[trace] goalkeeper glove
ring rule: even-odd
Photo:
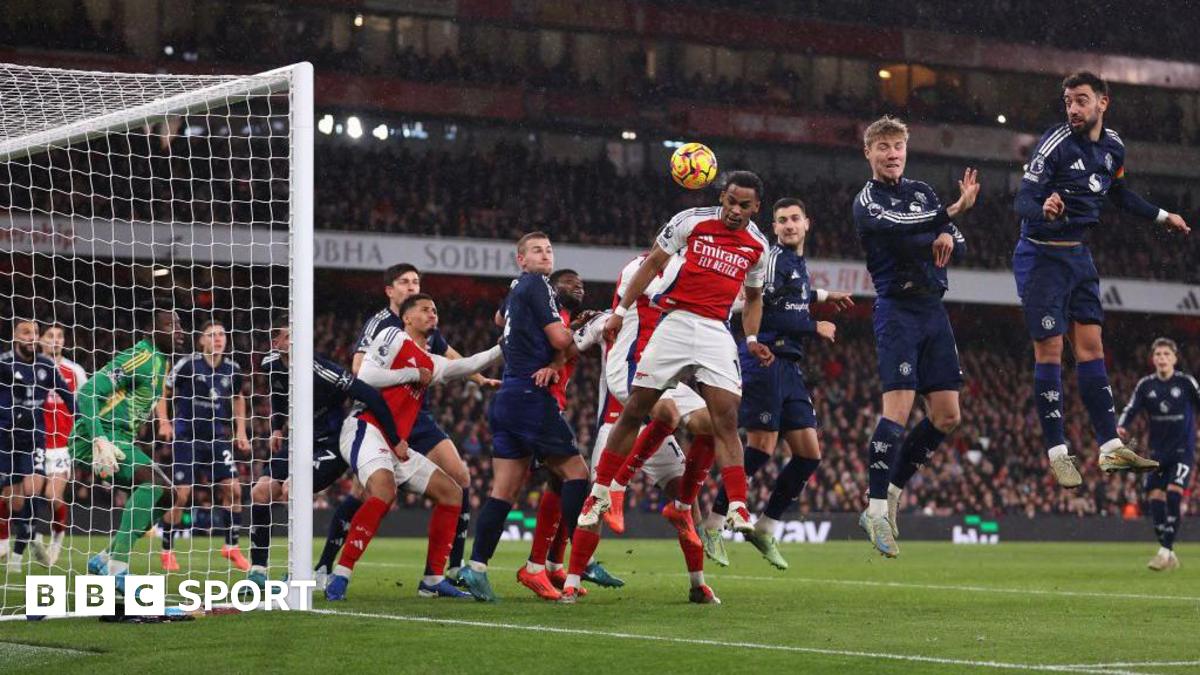
[[[93,452],[92,462],[93,470],[103,479],[108,479],[119,470],[119,462],[125,459],[125,453],[104,436],[98,436],[93,441]]]

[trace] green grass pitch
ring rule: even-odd
[[[528,543],[503,542],[490,574],[501,603],[418,599],[416,587],[424,552],[424,540],[377,539],[359,565],[345,603],[315,602],[318,613],[257,613],[205,617],[189,623],[157,625],[112,625],[89,619],[0,622],[0,673],[253,673],[276,672],[552,673],[904,672],[937,673],[1020,671],[1115,673],[1179,673],[1200,671],[1200,544],[1179,547],[1183,569],[1166,575],[1151,573],[1143,566],[1156,547],[1151,544],[1003,544],[996,546],[957,546],[947,543],[902,543],[902,557],[883,561],[862,541],[782,546],[792,568],[785,573],[772,569],[746,544],[730,544],[731,567],[710,567],[707,580],[724,602],[719,607],[687,604],[687,581],[675,541],[607,539],[601,546],[604,564],[628,582],[623,590],[596,589],[574,607],[542,602],[514,581]],[[192,565],[225,563],[206,552],[191,555]]]

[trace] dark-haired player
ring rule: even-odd
[[[15,537],[11,552],[0,550],[10,555],[8,565],[14,571],[21,571],[24,551],[33,538],[33,500],[35,485],[35,456],[40,448],[44,448],[46,427],[43,407],[52,394],[57,394],[66,404],[70,410],[74,410],[74,396],[71,388],[59,372],[54,362],[38,353],[39,327],[35,320],[20,318],[13,321],[13,349],[0,354],[0,527],[4,528],[0,542],[7,546],[10,515]]]
[[[272,432],[268,443],[272,454],[268,474],[260,477],[251,490],[251,567],[247,577],[262,587],[266,585],[271,533],[271,503],[287,501],[290,484],[290,466],[287,442],[289,414],[289,381],[290,327],[287,315],[276,318],[272,336],[272,350],[262,359],[261,372],[266,377],[270,400],[270,424]],[[363,403],[378,421],[385,439],[395,447],[402,442],[385,400],[377,390],[364,383],[324,356],[314,355],[312,493],[317,494],[330,486],[348,470],[349,466],[341,456],[338,445],[342,425],[345,418],[344,403],[348,398]]]
[[[167,379],[165,393],[159,404],[159,437],[172,441],[175,506],[163,517],[161,563],[164,571],[176,571],[180,569],[173,550],[174,524],[179,521],[182,509],[190,508],[192,487],[202,480],[209,480],[214,492],[213,532],[224,539],[220,554],[241,571],[249,571],[250,563],[241,552],[238,544],[241,525],[241,487],[234,454],[249,454],[247,391],[248,387],[239,364],[225,354],[229,336],[220,320],[209,320],[202,325],[198,342],[201,350],[177,360]],[[173,404],[173,416],[167,416],[168,401]]]
[[[1106,472],[1155,469],[1159,462],[1138,456],[1118,437],[1114,401],[1105,366],[1101,327],[1103,318],[1098,273],[1084,238],[1097,223],[1105,197],[1124,211],[1181,232],[1190,232],[1183,218],[1150,204],[1125,185],[1125,146],[1116,132],[1104,126],[1104,115],[1110,103],[1106,82],[1087,71],[1071,74],[1061,83],[1067,121],[1048,130],[1035,145],[1014,203],[1021,225],[1021,235],[1013,256],[1013,269],[1027,327],[1035,348],[1034,386],[1035,400],[1052,471],[1061,487],[1077,487],[1083,482],[1066,444],[1061,366],[1064,336],[1070,339],[1076,361],[1079,390],[1100,448],[1099,467]]]
[[[821,460],[815,411],[801,368],[805,344],[813,335],[833,342],[837,328],[832,322],[814,320],[809,309],[816,303],[830,302],[839,309],[854,306],[849,294],[811,288],[803,249],[810,224],[803,201],[795,198],[781,198],[772,207],[774,233],[777,241],[767,253],[763,317],[759,339],[770,347],[776,358],[769,366],[762,366],[743,343],[738,346],[743,380],[743,396],[739,413],[739,424],[746,429],[745,470],[750,479],[772,458],[781,433],[792,456],[780,473],[765,510],[755,522],[754,532],[745,536],[775,568],[788,569],[788,564],[779,551],[774,530],[785,509],[796,499]],[[728,508],[728,498],[722,487],[700,532],[707,555],[720,565],[729,564],[721,535]]]
[[[597,464],[595,483],[582,512],[572,543],[571,564],[563,600],[572,600],[584,566],[599,542],[598,523],[611,504],[610,485],[633,449],[643,421],[664,393],[684,378],[694,376],[709,413],[722,467],[722,477],[730,498],[729,523],[734,530],[748,535],[753,529],[746,506],[747,484],[743,463],[743,447],[737,431],[737,415],[742,389],[737,346],[727,325],[733,305],[744,286],[746,299],[743,311],[743,326],[752,355],[765,365],[774,359],[769,348],[756,340],[762,315],[762,291],[768,242],[751,219],[759,209],[763,191],[762,179],[749,171],[733,171],[727,177],[717,206],[689,209],[678,213],[660,232],[653,248],[639,267],[606,326],[605,338],[614,340],[626,314],[655,278],[667,270],[654,303],[663,310],[663,317],[646,345],[632,379],[629,396]],[[643,460],[658,450],[659,442],[638,445]],[[681,255],[682,264],[667,266],[675,255]]]
[[[184,336],[178,316],[171,310],[158,309],[152,312],[148,334],[130,348],[119,353],[76,393],[76,416],[69,443],[74,460],[91,469],[98,479],[110,480],[114,486],[131,492],[120,516],[119,525],[106,550],[91,557],[88,562],[88,573],[116,576],[117,589],[123,591],[131,548],[171,504],[172,481],[135,443],[140,427],[151,419],[158,401],[163,395],[170,366],[170,354],[184,345]]]
[[[1128,426],[1138,413],[1145,412],[1149,420],[1149,446],[1154,458],[1159,464],[1158,468],[1147,473],[1145,484],[1155,531],[1160,547],[1147,566],[1154,571],[1174,570],[1180,565],[1173,547],[1181,525],[1181,506],[1195,463],[1196,418],[1200,405],[1200,387],[1193,376],[1176,370],[1179,349],[1173,339],[1159,338],[1152,343],[1151,354],[1155,373],[1142,378],[1137,384],[1132,397],[1118,420],[1117,434],[1127,442],[1129,438]]]
[[[931,185],[905,177],[908,129],[901,121],[886,116],[869,125],[864,134],[864,153],[873,175],[853,202],[853,219],[867,259],[867,267],[877,292],[873,320],[878,356],[878,371],[883,390],[882,414],[868,443],[869,504],[859,521],[875,548],[886,558],[898,555],[896,519],[902,488],[960,421],[959,390],[963,382],[954,335],[942,298],[948,287],[946,265],[965,250],[965,240],[952,221],[973,207],[980,188],[974,169],[967,169],[959,185],[961,198],[944,207]],[[918,393],[926,399],[927,414],[900,444]]]

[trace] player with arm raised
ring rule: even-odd
[[[120,523],[107,548],[88,560],[88,573],[116,576],[117,590],[123,591],[131,548],[171,504],[172,484],[169,477],[135,444],[140,427],[151,419],[158,400],[163,396],[170,367],[170,355],[184,345],[184,335],[177,315],[169,309],[145,310],[150,319],[141,321],[148,335],[116,356],[96,373],[76,394],[77,412],[69,443],[73,459],[92,470],[98,479],[111,480],[114,486],[131,492],[120,517]]]
[[[752,477],[772,459],[781,432],[792,456],[781,471],[764,513],[756,520],[754,532],[746,537],[774,567],[787,570],[788,564],[779,552],[774,531],[785,509],[797,498],[821,460],[815,412],[800,364],[804,356],[804,343],[814,335],[833,342],[837,326],[829,321],[814,321],[809,310],[813,304],[830,302],[839,310],[854,306],[849,294],[811,288],[803,248],[810,224],[803,201],[795,198],[782,198],[772,208],[776,242],[768,252],[763,317],[759,339],[769,346],[777,359],[768,366],[761,366],[743,342],[739,346],[744,393],[739,414],[739,424],[747,430],[745,465],[747,476]],[[720,565],[729,564],[721,534],[729,505],[725,490],[721,489],[700,532],[707,555]]]
[[[454,443],[435,421],[427,398],[411,433],[406,440],[412,449],[426,456],[462,486],[461,515],[448,569],[448,576],[455,580],[461,566],[470,517],[469,471]],[[356,375],[371,340],[386,328],[395,327],[403,330],[405,326],[399,315],[399,308],[408,297],[421,292],[421,278],[418,268],[405,262],[390,266],[384,273],[384,289],[389,305],[377,313],[364,325],[357,344],[352,370]],[[329,570],[338,551],[337,542],[344,539],[346,532],[342,525],[350,521],[361,502],[355,495],[347,495],[339,506],[337,512],[331,523],[327,541],[318,564],[318,570]],[[428,352],[453,360],[462,356],[447,343],[439,330],[435,329],[429,335]],[[481,387],[492,388],[498,387],[500,382],[477,373],[469,378]]]
[[[869,125],[864,134],[864,153],[873,175],[853,203],[853,219],[867,259],[867,267],[877,291],[873,319],[880,381],[883,387],[882,414],[868,445],[869,505],[858,520],[876,549],[885,557],[898,556],[896,519],[904,486],[960,422],[959,390],[963,381],[954,335],[942,299],[948,287],[946,265],[965,251],[965,240],[952,221],[973,207],[979,191],[976,172],[968,168],[959,184],[961,197],[944,208],[931,185],[905,177],[908,131],[901,121],[886,116]],[[925,398],[927,415],[900,443],[918,393]]]
[[[759,208],[764,186],[758,176],[748,171],[734,171],[728,175],[717,206],[680,211],[659,233],[654,247],[635,273],[607,325],[606,339],[615,340],[626,315],[653,280],[666,268],[669,272],[653,302],[665,313],[645,347],[632,378],[629,395],[598,462],[595,483],[583,509],[572,545],[572,561],[595,549],[599,536],[588,528],[596,525],[611,505],[610,484],[633,449],[642,423],[666,391],[693,374],[699,384],[719,449],[723,482],[730,496],[730,524],[737,532],[748,534],[753,530],[746,504],[747,487],[742,446],[737,429],[737,412],[742,391],[736,343],[726,324],[734,302],[744,286],[746,298],[742,322],[752,354],[765,365],[773,359],[769,348],[756,340],[762,315],[762,289],[768,243],[751,219]],[[675,255],[681,256],[681,263],[667,267]]]
[[[365,551],[401,486],[413,493],[427,496],[435,505],[430,521],[425,574],[417,589],[422,597],[470,598],[444,577],[444,569],[454,541],[461,504],[461,485],[422,454],[409,451],[405,444],[393,447],[384,437],[382,424],[375,414],[360,405],[343,423],[340,440],[340,451],[369,496],[351,521],[348,537],[325,592],[328,600],[344,600],[354,565]],[[362,362],[358,378],[381,391],[402,439],[412,432],[429,385],[469,377],[498,361],[502,353],[498,346],[467,358],[452,360],[428,353],[426,345],[439,320],[432,297],[415,293],[401,304],[400,315],[407,329],[388,328],[374,338]]]
[[[73,391],[50,359],[38,353],[39,326],[33,319],[16,318],[13,322],[13,349],[0,354],[0,525],[12,530],[15,539],[10,553],[5,547],[0,552],[9,554],[8,567],[15,572],[21,571],[25,549],[33,539],[33,501],[36,485],[35,458],[44,447],[46,429],[44,407],[51,394],[56,393],[71,412],[76,408]],[[0,542],[7,546],[8,538],[6,530]]]
[[[45,416],[46,434],[45,448],[41,462],[40,476],[35,479],[34,495],[42,494],[49,503],[52,514],[50,544],[43,551],[36,539],[34,543],[35,554],[46,567],[53,567],[60,555],[69,521],[69,509],[63,498],[64,492],[72,474],[72,463],[67,443],[73,423],[73,412],[56,392],[52,392],[45,403]],[[60,374],[73,393],[88,380],[87,375],[83,368],[63,355],[66,337],[64,327],[53,323],[42,332],[39,343],[42,355],[54,362]]]
[[[252,502],[250,535],[251,539],[251,568],[247,577],[265,588],[271,533],[271,503],[288,500],[290,481],[287,435],[289,412],[289,378],[290,328],[287,315],[276,318],[272,339],[272,350],[262,359],[261,370],[267,381],[270,398],[270,423],[272,431],[269,444],[272,455],[268,474],[260,477],[251,490]],[[380,423],[384,438],[394,447],[402,443],[387,403],[378,391],[359,380],[326,357],[318,354],[314,356],[314,385],[313,494],[321,493],[339,479],[350,468],[339,452],[339,437],[345,416],[344,403],[349,398],[362,403]],[[324,591],[328,576],[321,571],[317,580],[317,590]]]
[[[1184,233],[1191,231],[1181,217],[1150,204],[1125,186],[1125,147],[1118,134],[1104,126],[1104,115],[1110,102],[1106,81],[1085,70],[1066,77],[1062,85],[1067,122],[1048,130],[1037,143],[1023,176],[1014,206],[1021,223],[1021,235],[1014,252],[1013,270],[1026,324],[1034,345],[1034,395],[1052,472],[1061,487],[1078,487],[1083,481],[1066,444],[1061,364],[1064,334],[1072,344],[1081,399],[1086,407],[1100,451],[1099,466],[1104,472],[1153,470],[1159,463],[1136,455],[1117,435],[1115,407],[1105,365],[1101,326],[1103,318],[1098,273],[1084,240],[1088,231],[1097,225],[1105,196],[1122,210]]]
[[[234,452],[247,456],[250,451],[246,394],[248,387],[239,364],[225,355],[228,339],[224,325],[218,320],[209,320],[202,326],[199,341],[200,351],[178,359],[167,378],[166,392],[158,404],[160,437],[172,440],[175,503],[161,522],[163,549],[160,556],[164,571],[179,571],[179,566],[173,551],[174,524],[178,523],[183,509],[190,508],[192,488],[200,480],[209,479],[214,493],[213,531],[224,540],[220,554],[241,571],[249,571],[250,565],[238,546],[241,523],[241,488]],[[173,423],[167,413],[168,403],[173,404]]]
[[[1177,370],[1178,348],[1173,339],[1159,338],[1152,343],[1151,354],[1156,373],[1140,379],[1128,404],[1118,420],[1117,433],[1124,441],[1128,441],[1130,434],[1128,427],[1137,414],[1144,411],[1149,419],[1149,446],[1155,460],[1159,462],[1158,468],[1147,473],[1145,487],[1156,534],[1161,547],[1147,565],[1153,572],[1177,569],[1180,565],[1173,546],[1181,525],[1181,505],[1195,465],[1196,420],[1200,405],[1200,387],[1193,376]]]
[[[587,490],[587,468],[575,445],[574,433],[547,387],[557,375],[555,365],[573,357],[575,349],[570,329],[564,324],[547,276],[554,271],[554,252],[547,234],[532,231],[518,239],[516,261],[523,272],[505,299],[502,345],[505,359],[502,383],[489,408],[488,416],[493,438],[492,480],[490,494],[479,513],[470,561],[460,576],[476,599],[496,601],[486,570],[500,539],[506,517],[526,481],[531,462],[535,458],[561,479],[561,517],[572,530]]]

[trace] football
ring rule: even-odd
[[[716,157],[712,150],[703,144],[694,142],[690,142],[683,145],[676,150],[670,160],[671,175],[675,182],[685,188],[694,190],[703,188],[709,185],[717,175],[718,165]]]

